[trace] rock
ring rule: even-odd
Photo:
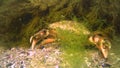
[[[111,65],[107,63],[103,63],[102,66],[103,68],[107,67],[110,68],[111,66]]]

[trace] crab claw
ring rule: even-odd
[[[107,58],[108,56],[108,51],[109,51],[108,47],[107,47],[103,45],[101,45],[100,48],[104,58]]]
[[[108,53],[111,47],[111,45],[109,41],[104,41],[103,44],[100,45],[100,49],[102,53],[104,58],[107,58],[108,57]]]

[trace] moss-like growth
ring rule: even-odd
[[[84,57],[86,53],[84,52],[86,51],[84,45],[86,45],[87,39],[87,35],[88,37],[89,32],[82,23],[80,23],[73,21],[59,21],[61,22],[56,22],[50,25],[52,29],[53,28],[56,29],[58,33],[58,38],[60,45],[61,50],[64,52],[63,56],[64,62],[63,60],[64,65],[61,64],[61,67],[66,68],[66,67],[71,68],[81,67],[85,67],[84,62],[83,56]]]

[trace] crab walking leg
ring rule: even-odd
[[[31,47],[31,49],[34,49],[37,42],[37,40],[33,40]]]
[[[44,40],[43,40],[39,46],[36,48],[41,48],[43,45],[57,41],[55,40],[57,39],[49,38]]]

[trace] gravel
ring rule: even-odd
[[[65,60],[63,60],[63,56],[62,55],[64,54],[60,49],[59,47],[55,48],[57,47],[46,47],[42,49],[33,49],[35,50],[20,48],[13,48],[5,50],[1,50],[0,53],[0,68],[59,68],[63,67],[61,68],[66,68],[67,64],[67,61]],[[88,55],[85,57],[84,58],[85,63],[87,67],[88,68],[120,68],[120,57],[116,55],[116,54],[112,52],[109,55],[108,60],[106,63],[105,61],[102,57],[101,59],[100,53],[97,51],[88,51]],[[69,62],[68,63],[69,65]]]
[[[39,49],[29,50],[31,49],[16,48],[12,48],[9,50],[2,51],[2,53],[0,55],[0,68],[59,68],[59,65],[62,60],[60,58],[61,53],[62,53],[59,48],[48,47],[48,48]]]

